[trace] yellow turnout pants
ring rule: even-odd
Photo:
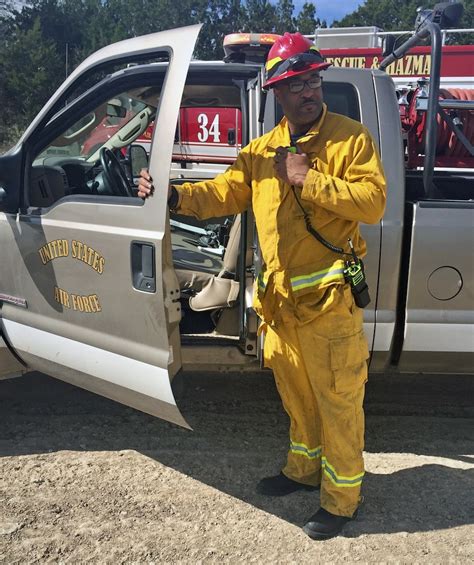
[[[283,469],[283,474],[296,481],[311,485],[321,484],[321,507],[334,514],[351,517],[358,506],[364,469],[363,459],[364,425],[363,401],[367,370],[368,349],[362,326],[362,310],[354,306],[349,287],[340,285],[331,290],[330,307],[310,323],[294,326],[283,324],[272,327],[265,325],[266,335],[264,349],[265,364],[273,369],[277,388],[290,419],[290,445],[286,465]]]

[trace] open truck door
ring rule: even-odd
[[[187,426],[176,405],[170,382],[181,366],[179,327],[180,316],[179,286],[173,269],[166,202],[175,129],[184,84],[200,25],[125,40],[101,49],[83,62],[56,92],[27,130],[15,148],[0,158],[0,240],[2,252],[2,275],[0,280],[1,328],[4,338],[30,371],[37,370],[183,426]],[[155,196],[144,201],[134,196],[132,185],[117,167],[117,146],[112,139],[105,143],[105,151],[83,156],[84,138],[105,115],[118,119],[126,114],[134,118],[123,130],[132,140],[148,118],[156,121],[149,166],[155,186]],[[90,78],[106,66],[113,65],[122,69],[95,82]],[[140,66],[146,58],[160,64]],[[121,113],[120,104],[129,104],[130,111]],[[156,100],[154,110],[145,101]]]

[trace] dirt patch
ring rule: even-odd
[[[0,383],[0,409],[2,425],[0,435],[0,563],[66,562],[136,562],[157,563],[236,562],[265,563],[380,562],[471,563],[474,553],[472,528],[474,473],[471,380],[458,377],[427,381],[387,378],[375,380],[368,390],[365,501],[357,520],[348,525],[342,537],[324,542],[313,542],[300,530],[305,520],[319,507],[316,493],[298,493],[278,500],[255,494],[258,478],[278,471],[286,453],[288,423],[270,377],[227,375],[217,377],[189,375],[181,408],[196,431],[189,432],[38,374]]]

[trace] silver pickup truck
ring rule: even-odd
[[[254,281],[259,271],[260,256],[252,213],[201,222],[170,214],[165,206],[170,178],[176,183],[215,176],[222,166],[171,163],[179,107],[237,107],[242,113],[242,139],[247,141],[273,128],[281,113],[270,92],[262,112],[261,65],[191,61],[199,25],[130,39],[105,47],[85,60],[52,96],[15,147],[0,157],[0,377],[37,370],[174,422],[187,426],[174,401],[172,381],[181,369],[260,370],[262,343],[257,334],[258,321],[251,307]],[[372,301],[365,311],[365,329],[371,350],[370,371],[473,372],[474,343],[473,170],[432,170],[426,190],[426,170],[405,171],[406,152],[400,126],[399,106],[392,79],[381,70],[333,68],[325,72],[324,95],[329,109],[360,121],[369,128],[380,151],[388,181],[388,202],[385,216],[379,224],[362,226],[368,245],[366,268]],[[135,196],[134,178],[142,165],[149,166],[156,187],[155,196],[144,202]],[[154,121],[155,128],[149,157],[134,142]],[[114,126],[100,143],[91,143],[105,123]]]

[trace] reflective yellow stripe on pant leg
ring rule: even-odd
[[[364,420],[362,407],[367,370],[367,348],[362,335],[362,313],[352,312],[347,303],[343,286],[332,291],[333,302],[327,312],[311,323],[301,326],[297,329],[302,347],[302,352],[306,366],[312,368],[312,383],[321,423],[322,464],[323,468],[321,487],[321,506],[333,514],[351,517],[358,506],[364,469],[362,453],[363,447]]]
[[[365,387],[363,383],[367,371],[365,363],[359,369],[360,375],[357,379],[361,384],[353,390],[340,393],[329,391],[325,393],[326,401],[321,403],[324,407],[323,426],[326,440],[323,446],[322,464],[323,472],[321,495],[321,506],[333,514],[351,517],[359,505],[361,488],[364,475],[363,448],[363,438],[364,418],[362,405]],[[348,372],[357,372],[357,368],[346,368]]]
[[[322,450],[321,446],[311,449],[303,443],[298,443],[290,440],[290,451],[295,454],[304,456],[310,459],[317,459],[321,457]]]
[[[365,471],[350,477],[338,475],[334,467],[328,462],[326,457],[322,456],[322,466],[324,474],[329,477],[332,483],[338,487],[342,488],[345,487],[351,487],[360,486],[362,483],[362,479],[365,473]]]
[[[267,326],[264,355],[266,365],[273,369],[276,385],[284,407],[290,419],[290,447],[283,473],[291,479],[310,485],[319,485],[321,478],[321,443],[319,419],[312,391],[299,348],[299,343],[294,328],[288,327],[273,327]]]

